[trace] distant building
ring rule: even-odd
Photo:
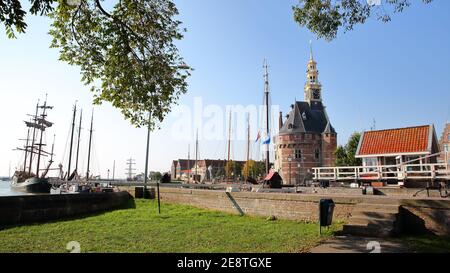
[[[318,77],[317,63],[315,62],[311,51],[310,59],[307,65],[307,71],[306,73],[307,81],[304,87],[304,95],[305,101],[296,101],[291,105],[291,109],[284,122],[281,111],[279,119],[279,133],[276,139],[275,148],[275,170],[281,175],[284,184],[289,184],[294,185],[303,181],[303,178],[309,169],[316,167],[333,166],[335,161],[335,157],[334,153],[337,146],[337,133],[331,124],[322,100],[322,89]]]
[[[440,150],[441,151],[445,152],[441,154],[438,159],[441,162],[445,162],[447,159],[448,164],[450,164],[450,123],[448,122],[447,122],[439,142]]]
[[[197,160],[197,165],[195,159],[189,161],[189,167],[188,164],[188,160],[184,159],[180,159],[176,160],[173,160],[171,170],[172,179],[180,179],[184,181],[188,180],[189,174],[193,182],[196,172],[200,182],[211,181],[215,179],[223,179],[225,175],[225,168],[227,161],[225,160],[221,160],[205,159]],[[234,161],[240,168],[241,170],[246,161]],[[240,174],[237,174],[236,177],[240,176]]]
[[[179,159],[177,160],[173,160],[171,168],[171,179],[173,180],[177,180],[181,179],[181,180],[185,179],[186,179],[186,181],[190,171],[194,165],[194,160],[183,159]]]
[[[362,159],[363,166],[394,165],[406,163],[417,164],[436,163],[437,157],[435,154],[439,152],[439,147],[435,130],[433,125],[426,125],[421,126],[372,131],[367,131],[362,134],[359,142],[355,157]]]

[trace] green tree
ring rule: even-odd
[[[360,133],[356,132],[350,136],[350,137],[346,145],[344,146],[339,145],[336,150],[335,153],[336,158],[335,165],[338,166],[360,166],[362,162],[360,158],[355,158],[356,151],[358,146],[361,135]]]
[[[234,170],[235,162],[231,160],[229,161],[227,161],[225,165],[225,172],[226,178],[228,178],[232,177],[233,172]]]
[[[228,160],[225,166],[225,174],[227,178],[233,178],[237,177],[241,173],[242,169],[242,165],[232,160],[229,161]]]
[[[249,160],[243,165],[242,172],[242,176],[245,177],[251,177],[255,178],[265,173],[265,162],[259,161]]]
[[[150,172],[150,180],[155,181],[160,181],[162,177],[162,176],[161,172],[156,171],[154,172]]]
[[[354,26],[358,24],[364,24],[369,17],[374,16],[379,20],[383,22],[387,22],[391,20],[391,13],[398,13],[403,11],[407,7],[411,5],[410,0],[379,0],[379,6],[376,0],[300,0],[298,5],[293,6],[294,20],[300,24],[300,26],[305,27],[317,35],[318,38],[324,38],[328,40],[332,40],[336,37],[339,30],[341,29],[345,32],[353,30]],[[429,3],[433,0],[422,0],[423,3]]]
[[[249,160],[245,162],[243,167],[242,170],[242,176],[245,177],[254,177],[258,174],[259,170],[258,169],[258,165],[256,161],[252,160]]]
[[[109,102],[121,111],[125,118],[136,126],[149,125],[152,129],[161,122],[182,93],[187,91],[187,79],[192,69],[184,63],[174,42],[183,38],[180,21],[173,19],[179,14],[175,4],[170,0],[118,0],[110,11],[101,5],[104,0],[30,0],[31,6],[29,12],[36,15],[49,16],[52,20],[50,32],[52,39],[51,47],[59,49],[60,54],[59,59],[71,65],[79,66],[81,70],[81,81],[89,87],[94,96],[94,104]],[[4,24],[8,38],[15,38],[17,33],[24,33],[27,26],[25,19],[26,11],[22,8],[20,0],[0,0],[0,22]],[[146,117],[150,111],[151,119]]]

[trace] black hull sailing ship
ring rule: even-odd
[[[31,116],[31,121],[25,121],[26,126],[28,128],[24,146],[16,149],[24,152],[24,161],[22,166],[16,170],[12,178],[11,187],[15,190],[30,193],[49,193],[51,186],[47,177],[46,177],[53,161],[53,157],[54,141],[50,153],[45,151],[43,140],[46,129],[51,127],[53,123],[47,120],[47,110],[54,108],[48,105],[46,100],[41,106],[38,101],[36,107],[35,114]],[[47,167],[44,169],[40,169],[41,161],[43,157],[50,157]],[[35,172],[33,172],[33,168],[35,168]]]

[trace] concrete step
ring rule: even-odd
[[[375,197],[371,198],[368,198],[364,199],[363,203],[359,203],[362,204],[368,204],[387,205],[400,205],[400,203],[398,199],[387,197]]]
[[[396,219],[378,219],[363,217],[353,217],[349,220],[348,224],[351,225],[362,225],[378,227],[385,228],[394,228],[396,223]]]
[[[392,219],[396,219],[397,217],[397,213],[382,211],[353,211],[350,219],[354,217],[366,218],[381,219],[388,219],[386,220]]]
[[[367,202],[357,204],[353,210],[350,218],[348,224],[344,225],[343,233],[352,235],[361,236],[388,237],[395,234],[397,223],[397,219],[400,207],[397,201],[394,202],[390,199],[382,199],[382,198],[375,201],[384,200],[387,202],[378,203],[372,202],[367,203]]]
[[[387,212],[398,213],[399,211],[399,205],[395,204],[383,204],[365,203],[360,203],[355,206],[354,211],[366,211]]]
[[[357,225],[349,224],[347,224],[343,226],[343,233],[357,236],[376,237],[389,237],[394,235],[394,231],[393,228],[381,228],[377,226]]]

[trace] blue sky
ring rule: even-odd
[[[436,0],[427,6],[415,0],[412,6],[400,14],[393,15],[392,22],[385,24],[372,19],[348,33],[341,33],[331,42],[316,39],[307,29],[300,28],[293,20],[291,7],[296,1],[251,0],[241,1],[236,0],[218,1],[202,0],[188,1],[178,0],[179,18],[188,30],[183,40],[177,43],[187,63],[195,69],[189,81],[189,92],[180,98],[180,105],[193,106],[194,98],[200,97],[204,105],[217,105],[225,109],[226,105],[253,105],[261,103],[263,88],[262,60],[267,57],[270,67],[271,103],[279,105],[284,114],[295,99],[302,100],[306,66],[309,55],[309,40],[313,40],[314,57],[318,63],[324,101],[331,121],[338,133],[338,143],[345,143],[352,132],[370,129],[375,118],[377,129],[428,124],[434,124],[439,137],[445,123],[450,117],[450,32],[449,1]],[[10,160],[13,167],[20,161],[19,153],[12,151],[25,132],[21,122],[32,109],[37,99],[48,93],[50,102],[55,108],[50,117],[56,123],[53,132],[57,133],[56,150],[57,158],[61,161],[65,150],[72,106],[76,99],[83,110],[87,129],[92,97],[87,87],[80,83],[79,69],[58,61],[58,50],[49,48],[51,38],[48,34],[49,19],[29,16],[27,20],[30,29],[16,40],[8,40],[3,33],[0,42],[0,129],[0,175],[7,175]],[[146,130],[133,128],[111,105],[105,104],[95,109],[95,170],[105,176],[107,168],[112,169],[112,161],[116,159],[116,177],[124,177],[126,157],[136,158],[138,171],[143,171]],[[170,115],[161,125],[161,129],[152,133],[151,144],[150,169],[168,171],[172,159],[186,157],[188,144],[194,145],[194,133],[189,140],[176,138],[171,129],[176,119]],[[225,156],[225,141],[200,141],[200,157],[216,158]],[[233,158],[243,159],[245,154],[243,140],[233,145]],[[82,147],[87,145],[87,131],[83,130]]]

